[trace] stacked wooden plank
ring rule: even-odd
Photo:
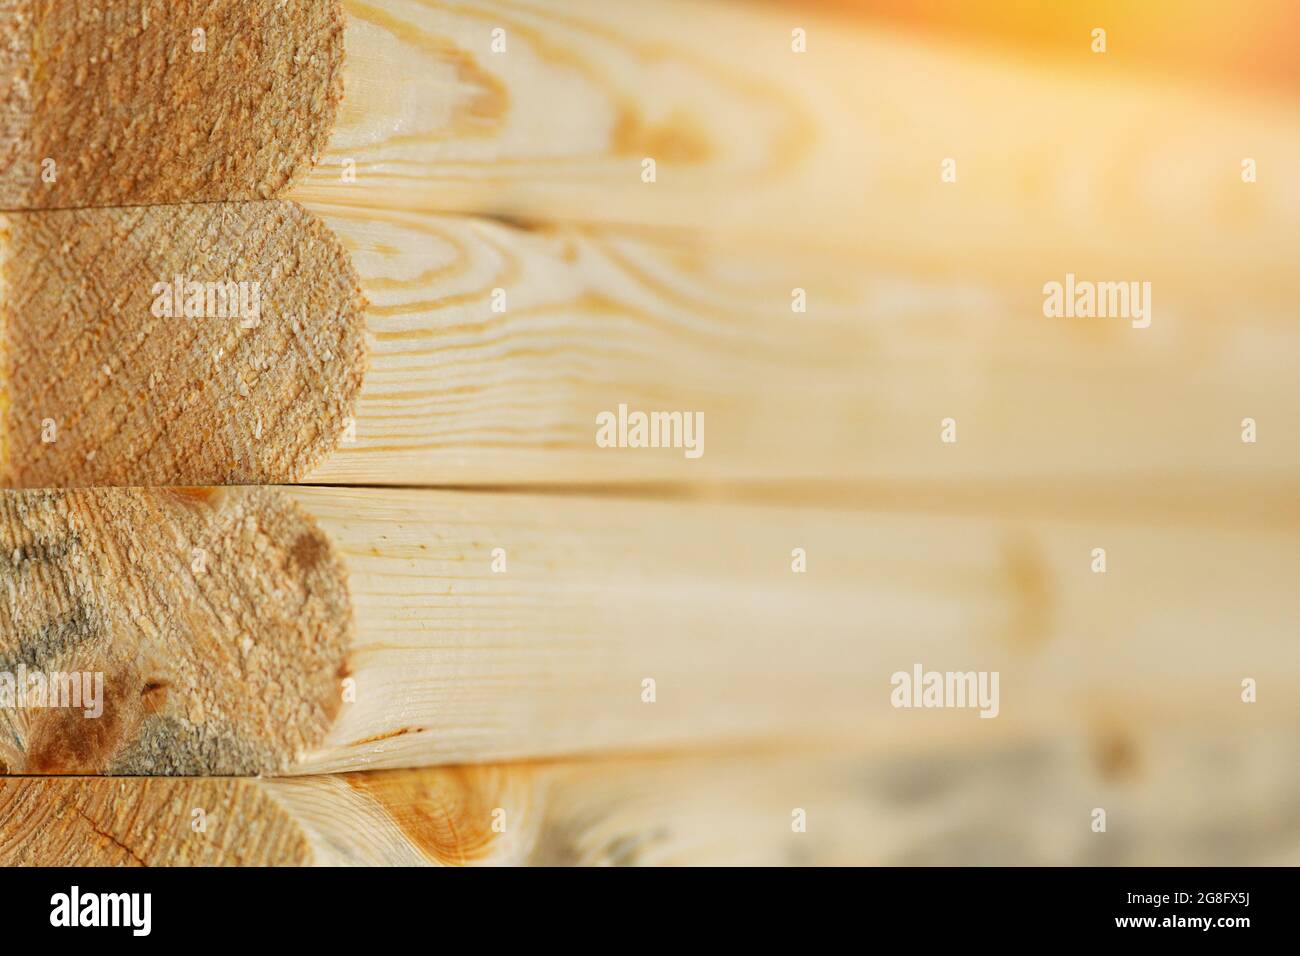
[[[840,10],[676,0],[644,4],[125,0],[102,9],[64,0],[0,0],[0,610],[0,862],[23,864],[1289,862],[1300,800],[1286,742],[1299,714],[1296,378],[1300,187],[1281,171],[1300,162],[1300,125],[1287,92],[1217,91],[1110,70],[1102,52],[1068,69],[900,32]],[[1103,317],[1046,314],[1050,283],[1146,283],[1143,311]],[[998,698],[980,709],[899,697],[897,674],[997,674]]]

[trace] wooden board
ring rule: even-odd
[[[4,865],[1020,865],[1294,865],[1300,855],[1295,836],[1300,788],[1286,737],[1213,734],[1196,739],[1182,734],[1045,741],[959,753],[934,753],[873,760],[848,752],[747,752],[668,759],[630,759],[396,771],[286,779],[0,778],[0,862]],[[1106,811],[1105,833],[1092,830],[1097,809]]]
[[[465,3],[347,2],[345,98],[329,148],[289,195],[304,200],[498,214],[534,220],[666,226],[861,250],[878,262],[904,258],[978,276],[1034,268],[1040,284],[1069,267],[1108,278],[1196,276],[1211,268],[1219,279],[1266,295],[1300,241],[1292,227],[1300,189],[1284,172],[1300,160],[1300,129],[1292,103],[1262,96],[1176,89],[1117,71],[1100,55],[1084,70],[1062,72],[1049,63],[1026,63],[768,4],[669,2],[626,8],[592,0],[555,4],[525,0]],[[1242,158],[1254,157],[1263,173],[1250,187],[1240,180]],[[957,159],[957,183],[940,182],[940,163]],[[791,51],[793,29],[807,33],[807,53]],[[656,182],[642,183],[642,161],[656,159]],[[493,53],[493,30],[504,30],[505,52]],[[356,162],[355,182],[342,181],[345,160]]]
[[[1287,309],[1256,302],[1242,311],[1228,295],[1159,288],[1151,327],[1137,330],[1124,320],[1045,318],[1040,282],[968,279],[768,247],[560,225],[527,229],[478,218],[262,202],[12,214],[0,219],[0,484],[28,486],[311,482],[416,485],[822,480],[912,487],[922,483],[960,493],[995,480],[1054,489],[1116,487],[1120,500],[1176,481],[1210,503],[1238,497],[1233,487],[1293,486],[1300,470],[1300,435],[1291,411],[1299,394],[1289,357],[1300,345]],[[158,282],[169,288],[176,277],[259,286],[263,303],[254,324],[236,316],[158,314]],[[601,415],[616,420],[623,406],[629,417],[672,412],[704,429],[670,429],[678,447],[601,447]],[[1247,417],[1258,423],[1255,444],[1241,441]],[[806,313],[793,310],[795,288],[806,293]],[[948,418],[957,441],[943,441]]]
[[[553,226],[521,231],[476,219],[313,207],[349,250],[370,303],[371,367],[358,401],[356,439],[323,461],[307,480],[334,483],[500,483],[812,478],[960,484],[994,478],[1068,484],[1162,480],[1206,482],[1294,480],[1300,471],[1300,436],[1289,410],[1300,395],[1286,359],[1300,344],[1284,310],[1261,305],[1242,311],[1220,294],[1166,287],[1151,328],[1135,329],[1125,320],[1044,318],[1041,280],[998,282],[791,251],[702,239],[653,239],[634,232]],[[597,447],[597,417],[622,405],[634,410],[702,412],[705,428],[700,458],[669,450]],[[1242,419],[1259,423],[1258,442],[1242,443]],[[791,310],[795,288],[807,294],[807,312]],[[954,420],[956,443],[942,442],[943,423]]]
[[[88,128],[65,141],[64,177],[49,185],[38,180],[43,144],[30,144],[30,162],[6,165],[15,194],[6,207],[262,198],[275,193],[311,202],[682,229],[803,246],[847,248],[881,261],[923,261],[946,273],[985,275],[1031,269],[1037,285],[1069,270],[1103,279],[1193,280],[1205,276],[1259,297],[1293,300],[1299,185],[1284,172],[1300,162],[1300,129],[1292,101],[1267,94],[1180,89],[1112,68],[1104,54],[1066,71],[1051,61],[1025,62],[770,4],[673,0],[628,9],[596,0],[568,0],[562,9],[540,0],[351,0],[292,8],[274,2],[159,5],[133,0],[95,30],[74,29],[88,13],[72,0],[59,0],[47,16],[79,36],[105,37],[117,56],[93,58],[75,44],[31,51],[28,22],[19,16],[4,71],[4,117],[14,143],[31,124],[64,134],[56,108]],[[208,53],[193,53],[193,24],[212,21]],[[267,75],[280,76],[284,102],[260,103]],[[1239,174],[1245,157],[1258,162],[1259,181],[1246,185]],[[121,115],[103,108],[108,88],[127,98]],[[24,71],[34,71],[54,88],[27,90]],[[941,182],[941,162],[957,160],[957,182]],[[137,74],[130,66],[147,50],[154,69]],[[806,31],[807,53],[791,49],[795,29]],[[656,181],[642,182],[643,160],[656,161]],[[274,126],[279,112],[296,118],[289,129]],[[20,14],[31,0],[6,0]],[[269,149],[276,135],[293,144]],[[127,122],[140,137],[120,136]]]
[[[0,672],[104,674],[102,714],[67,708],[1,708],[0,760],[14,773],[307,773],[531,758],[615,750],[695,746],[716,741],[846,739],[884,750],[1141,725],[1283,726],[1297,714],[1300,654],[1289,635],[1300,601],[1288,583],[1298,571],[1294,527],[1183,527],[1090,517],[1084,520],[934,516],[786,506],[372,489],[305,488],[4,493]],[[894,674],[923,671],[999,673],[999,700],[944,709],[894,707]],[[1257,684],[1258,703],[1241,700],[1246,679]],[[1106,549],[1107,572],[1093,572],[1098,547]]]

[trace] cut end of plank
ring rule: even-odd
[[[313,861],[313,852],[302,829],[277,802],[273,794],[250,781],[238,779],[119,779],[39,778],[0,778],[0,805],[5,815],[0,831],[0,859],[7,865],[22,866],[303,865]]]
[[[348,436],[366,367],[365,302],[349,254],[323,223],[294,203],[274,201],[16,213],[0,216],[0,485],[29,488],[110,485],[274,484],[298,480]]]
[[[341,708],[353,620],[345,569],[324,532],[282,491],[259,489],[116,489],[0,492],[0,750],[0,772],[38,774],[109,773],[143,775],[245,774],[282,771],[325,736]]]
[[[344,21],[339,0],[286,4],[281,0],[125,0],[104,7],[75,0],[0,0],[0,207],[12,209],[266,198],[277,194],[325,149],[343,93]]]

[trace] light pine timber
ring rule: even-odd
[[[1300,346],[1288,306],[1269,306],[1265,292],[1243,309],[1229,288],[1205,293],[1156,286],[1152,327],[1137,330],[1121,319],[1046,319],[1038,283],[937,275],[898,264],[861,265],[849,259],[688,236],[566,225],[527,228],[480,218],[275,202],[10,213],[0,218],[0,484],[16,487],[309,482],[416,485],[816,479],[967,488],[998,479],[1037,488],[1116,486],[1122,499],[1145,487],[1192,483],[1211,503],[1235,498],[1230,485],[1295,484],[1300,448],[1292,408],[1299,393],[1289,358]],[[632,412],[703,413],[702,457],[688,459],[684,448],[601,448],[596,420],[622,405]],[[179,275],[199,282],[259,282],[263,304],[257,319],[157,314],[155,288]],[[1257,443],[1241,442],[1246,417],[1257,422]],[[947,418],[956,421],[956,444],[939,440]],[[795,288],[807,293],[807,312],[791,310]]]
[[[1098,279],[1152,280],[1165,296],[1171,284],[1251,290],[1238,310],[1295,301],[1299,183],[1281,172],[1300,163],[1300,122],[1287,98],[1143,79],[1092,54],[1070,71],[803,10],[797,18],[777,5],[676,0],[630,6],[590,0],[447,3],[430,0],[348,0],[344,3],[125,2],[104,13],[71,0],[4,0],[12,12],[0,143],[23,145],[31,127],[56,132],[63,175],[47,184],[31,164],[6,164],[17,207],[285,197],[311,202],[709,231],[734,241],[764,238],[792,247],[845,248],[873,262],[920,262],[944,274],[1015,277],[1037,286],[1068,271]],[[195,22],[208,22],[208,53],[190,52]],[[1259,164],[1258,183],[1241,182],[1241,161],[1250,156]],[[957,159],[958,182],[940,182],[940,162]],[[807,53],[790,50],[796,25],[808,31]],[[640,179],[646,158],[657,163],[653,185]],[[504,31],[505,52],[492,52],[495,30]],[[47,21],[30,46],[38,10]]]
[[[4,492],[0,548],[0,672],[103,672],[104,714],[95,719],[74,708],[1,707],[0,759],[11,773],[294,774],[517,759],[746,740],[850,740],[878,749],[1017,739],[1056,731],[1126,733],[1139,726],[1279,727],[1295,719],[1300,695],[1300,652],[1288,635],[1300,607],[1294,527],[1146,526],[1128,521],[921,516],[787,506],[378,489],[235,489]],[[924,710],[892,707],[893,674],[938,670],[999,672],[999,716],[981,719],[974,709]],[[1107,548],[1107,573],[1092,572],[1092,548]],[[1244,680],[1258,683],[1259,702],[1242,703]],[[795,548],[805,549],[807,572],[792,571]]]
[[[1288,735],[1273,733],[1137,733],[1116,737],[1068,736],[969,749],[876,757],[840,751],[752,751],[717,755],[496,765],[268,779],[196,778],[0,778],[0,864],[7,865],[1034,865],[1293,865],[1299,858],[1300,785]],[[1107,810],[1106,833],[1092,832],[1093,810]],[[793,827],[802,811],[803,832]]]
[[[1299,280],[1285,265],[1300,249],[1295,227],[1300,185],[1282,172],[1300,163],[1300,127],[1293,101],[1266,93],[1219,91],[1144,79],[1092,55],[1076,70],[1055,69],[1050,61],[1017,62],[985,50],[935,42],[806,9],[793,13],[777,4],[679,1],[626,5],[595,0],[440,3],[415,0],[345,2],[345,97],[327,149],[285,195],[303,200],[500,215],[544,222],[570,221],[711,231],[741,242],[764,237],[787,245],[853,249],[870,262],[921,261],[947,274],[1031,277],[1036,286],[1071,269],[1082,276],[1231,284],[1280,301],[1293,297]],[[1268,173],[1248,187],[1240,181],[1241,160],[1249,155]],[[940,163],[949,156],[958,160],[958,182],[940,182]],[[808,53],[791,52],[793,28],[807,30]],[[641,181],[645,158],[656,160],[656,182]],[[495,29],[505,31],[506,52],[491,51]]]
[[[312,206],[350,252],[369,306],[370,370],[358,400],[355,439],[324,459],[305,480],[335,483],[404,483],[404,476],[457,483],[581,482],[728,479],[868,479],[881,482],[957,485],[992,479],[1075,485],[1192,482],[1295,482],[1300,471],[1300,436],[1290,411],[1300,394],[1289,359],[1300,347],[1290,305],[1271,301],[1265,289],[1244,309],[1231,289],[1157,285],[1153,326],[1138,330],[1122,319],[1046,319],[1040,282],[944,273],[886,260],[871,263],[772,246],[631,230],[560,226],[513,228],[478,219]],[[680,449],[597,448],[596,417],[624,404],[631,410],[703,412],[703,457],[688,460]],[[1260,428],[1256,444],[1242,443],[1242,420],[1250,416]],[[957,443],[939,441],[947,417],[957,422]],[[794,289],[807,294],[807,312],[791,310]],[[498,290],[505,312],[493,311]]]

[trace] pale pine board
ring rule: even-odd
[[[1068,729],[1210,721],[1245,727],[1295,719],[1300,653],[1288,637],[1300,600],[1284,583],[1298,572],[1295,528],[1142,525],[1140,521],[925,516],[787,507],[370,490],[302,489],[292,493],[342,551],[353,597],[358,639],[350,660],[358,691],[316,753],[304,756],[296,772],[503,759],[772,735],[842,735],[881,747],[909,747],[942,738],[979,741]],[[1000,670],[1002,712],[990,721],[970,711],[896,710],[890,706],[890,675],[919,663],[929,670]],[[1241,681],[1249,676],[1269,692],[1255,705],[1241,703]],[[490,572],[492,548],[507,549],[509,572]],[[647,676],[657,681],[657,703],[642,703],[639,688]],[[792,574],[790,551],[805,548],[809,571]],[[1091,572],[1092,548],[1108,551],[1107,573]]]
[[[930,515],[775,505],[380,489],[288,488],[282,490],[7,492],[0,562],[11,585],[0,597],[0,654],[45,671],[104,671],[113,720],[106,724],[66,711],[7,710],[0,760],[13,773],[306,773],[520,759],[749,740],[849,740],[876,750],[1015,740],[1055,733],[1165,726],[1289,727],[1300,712],[1300,651],[1290,637],[1300,598],[1287,584],[1299,573],[1295,526],[1201,524],[1184,528],[1128,518]],[[998,671],[999,716],[981,719],[975,709],[895,709],[891,678],[918,665],[927,671]],[[1107,573],[1090,570],[1095,547],[1107,548]],[[1258,703],[1240,699],[1247,677],[1258,684]],[[796,547],[806,552],[806,572],[791,569]],[[193,547],[206,551],[202,572],[193,570]]]
[[[1251,483],[1294,484],[1300,438],[1294,424],[1299,186],[1285,171],[1300,158],[1300,127],[1289,104],[1241,92],[1212,96],[1097,70],[1065,73],[832,21],[808,20],[809,53],[790,52],[791,15],[768,5],[665,3],[620,10],[598,4],[388,2],[346,5],[345,104],[323,162],[287,193],[324,216],[354,254],[372,310],[374,360],[357,419],[356,439],[312,471],[253,479],[410,484],[841,478],[900,483],[1002,481],[1132,485],[1188,476],[1211,502]],[[1121,320],[1043,318],[1041,287],[1071,271],[1086,279],[1152,281],[1155,316],[1151,329],[1132,330]],[[637,411],[705,411],[706,457],[595,448],[595,415],[624,401]],[[533,233],[451,216],[417,218],[415,208],[517,216],[540,225]],[[639,182],[640,153],[663,153],[658,183]],[[191,484],[230,480],[235,468],[166,480]],[[513,303],[505,316],[490,312],[488,295],[499,286]],[[958,445],[939,444],[940,421],[958,421]],[[1239,181],[1243,156],[1259,161],[1260,182]],[[1259,422],[1259,444],[1239,442],[1242,419]],[[939,161],[958,159],[958,182],[939,182]],[[792,288],[807,290],[809,313],[789,312]],[[493,26],[507,29],[507,54],[490,52]],[[341,159],[358,160],[357,182],[341,180]],[[42,415],[19,424],[36,435]]]
[[[955,493],[997,481],[1059,489],[1118,487],[1120,498],[1176,481],[1195,490],[1203,507],[1222,507],[1238,487],[1294,484],[1300,453],[1294,418],[1296,331],[1282,308],[1235,309],[1229,296],[1160,290],[1151,328],[1135,329],[1122,319],[1045,318],[1037,281],[957,277],[901,265],[864,268],[851,257],[691,236],[565,225],[526,229],[480,218],[275,202],[27,212],[2,217],[0,328],[0,483],[26,487],[311,482],[415,485],[824,480],[941,486]],[[154,316],[153,282],[179,273],[258,281],[265,310],[252,328],[232,319]],[[597,418],[624,405],[635,414],[704,415],[703,457],[688,457],[686,448],[602,448],[597,445]],[[309,250],[307,266],[285,269],[288,250]],[[1257,443],[1240,441],[1246,417],[1257,421]],[[50,265],[77,282],[43,283]],[[956,422],[956,444],[941,442],[944,420]],[[230,237],[213,251],[202,238],[211,230]],[[806,295],[806,312],[793,310],[796,288]],[[47,443],[46,421],[57,424],[57,441]]]
[[[1300,161],[1300,128],[1293,105],[1264,93],[1206,93],[1114,70],[1103,55],[1070,72],[1042,60],[1029,63],[773,5],[679,0],[630,6],[591,1],[346,2],[344,103],[322,161],[286,193],[300,200],[515,216],[538,220],[654,225],[857,249],[877,261],[918,259],[980,274],[1032,267],[1041,282],[1070,268],[1107,278],[1194,279],[1212,269],[1220,283],[1251,284],[1252,299],[1297,287],[1286,262],[1296,251],[1300,186],[1284,171]],[[1260,181],[1247,187],[1239,177],[1243,157],[1258,160]],[[949,156],[958,160],[958,183],[940,183],[940,162]],[[791,30],[807,29],[808,53],[791,52]],[[641,182],[641,162],[657,158],[657,182]],[[492,53],[492,30],[506,30],[506,53]],[[343,181],[344,161],[356,163],[356,182]]]
[[[358,403],[355,433],[304,480],[334,483],[495,483],[817,478],[961,484],[992,479],[1069,484],[1200,482],[1211,499],[1219,482],[1294,481],[1300,464],[1300,439],[1291,410],[1299,393],[1288,357],[1300,347],[1300,335],[1283,307],[1236,308],[1229,296],[1156,286],[1152,327],[1135,330],[1126,320],[1045,318],[1040,280],[957,276],[901,264],[873,264],[776,246],[563,225],[523,229],[475,218],[310,205],[351,253],[368,302],[370,365]],[[704,455],[688,460],[682,450],[598,448],[597,416],[622,404],[634,411],[704,412]],[[1249,416],[1258,422],[1258,443],[1243,444],[1241,422]],[[940,442],[942,421],[957,421],[957,443]],[[796,287],[807,293],[807,312],[791,310]],[[504,295],[505,312],[492,310],[496,289]]]
[[[11,865],[772,865],[1292,865],[1300,857],[1294,829],[1300,813],[1300,786],[1284,735],[1138,734],[1120,738],[1073,737],[959,753],[931,753],[872,760],[851,752],[746,752],[661,759],[624,759],[379,772],[271,780],[210,779],[0,778],[0,862]],[[1106,810],[1106,833],[1092,831],[1094,809]]]

